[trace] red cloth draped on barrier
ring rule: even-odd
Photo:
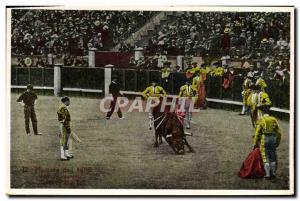
[[[187,79],[192,79],[193,75],[194,74],[190,72],[186,72],[186,74],[185,74]]]
[[[229,71],[228,71],[224,74],[224,78],[223,83],[222,85],[224,89],[228,89],[232,88],[232,83],[234,79],[235,76],[233,71],[232,73]]]
[[[130,53],[112,52],[106,51],[100,51],[95,53],[95,66],[98,67],[103,67],[106,65],[111,64],[115,66],[116,67],[123,68],[127,68],[129,65],[130,59],[133,55],[134,54]]]
[[[201,74],[200,77],[201,75],[200,81],[197,87],[198,92],[198,96],[196,101],[195,103],[195,107],[199,108],[200,107],[205,108],[207,107],[206,94],[205,84],[204,82],[206,79],[206,74]]]
[[[239,172],[239,177],[244,178],[260,178],[264,176],[265,174],[263,163],[261,157],[259,148],[254,148],[249,154],[243,163],[241,168]]]

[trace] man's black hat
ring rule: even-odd
[[[167,61],[163,63],[167,66],[168,66],[172,63],[168,61]]]
[[[33,85],[32,84],[28,84],[27,87],[27,89],[32,90],[33,89]]]
[[[254,90],[260,90],[260,87],[258,85],[254,84],[252,86],[253,91]]]
[[[151,83],[158,83],[159,82],[157,78],[153,78],[151,81]]]
[[[61,102],[66,103],[64,102],[70,101],[69,97],[65,96],[61,98]]]
[[[112,79],[118,79],[118,76],[116,75],[112,75]]]
[[[270,106],[268,105],[262,105],[258,107],[260,108],[259,109],[264,113],[265,113],[269,114],[270,110]]]

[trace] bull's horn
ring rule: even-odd
[[[183,133],[188,136],[192,136],[194,134],[191,132],[192,133],[186,132]]]

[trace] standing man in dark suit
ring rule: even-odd
[[[114,77],[110,85],[109,86],[109,93],[111,93],[113,98],[113,99],[110,103],[110,111],[107,113],[106,118],[107,120],[111,119],[111,117],[115,109],[115,107],[117,103],[117,98],[122,95],[120,91],[119,85],[118,85],[116,77],[115,79]],[[119,107],[118,108],[117,113],[119,118],[122,119],[124,118],[121,111]]]
[[[33,90],[33,85],[29,84],[28,86],[27,84],[27,90],[21,94],[21,96],[16,100],[23,106],[24,106],[25,127],[25,128],[27,135],[30,135],[30,128],[29,126],[30,120],[31,118],[34,134],[35,135],[40,135],[42,134],[38,132],[37,123],[37,119],[34,107],[37,99],[37,95],[36,94]]]

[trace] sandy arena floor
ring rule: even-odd
[[[83,142],[77,145],[74,152],[75,158],[69,161],[59,161],[58,122],[56,112],[60,100],[51,96],[40,96],[36,108],[39,130],[44,134],[40,136],[26,136],[24,127],[23,108],[16,103],[17,95],[12,93],[11,109],[11,187],[16,188],[114,188],[163,189],[289,189],[289,122],[279,121],[284,132],[278,152],[279,166],[276,181],[256,180],[248,180],[240,179],[237,175],[243,161],[248,154],[252,147],[252,137],[254,130],[251,125],[249,116],[239,116],[236,112],[212,109],[204,110],[193,116],[193,120],[196,124],[192,125],[193,137],[186,137],[196,152],[183,155],[175,155],[171,149],[165,142],[158,148],[153,148],[153,131],[148,131],[148,117],[146,113],[125,113],[125,119],[121,120],[114,113],[113,120],[105,120],[105,114],[99,112],[100,99],[76,98],[71,98],[70,110],[72,117],[72,130],[79,135]]]

